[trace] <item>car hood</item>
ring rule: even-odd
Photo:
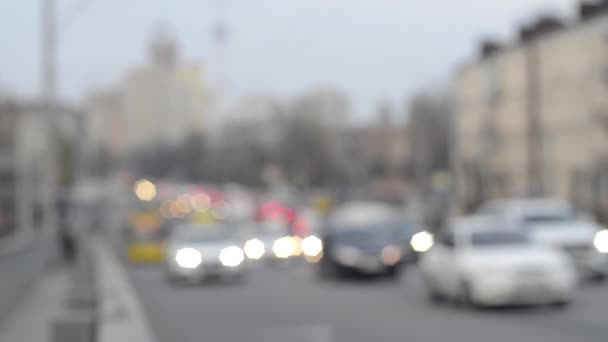
[[[236,244],[228,242],[223,243],[178,243],[169,245],[168,248],[169,253],[174,254],[179,250],[183,248],[191,248],[195,249],[201,253],[203,259],[216,259],[224,248],[231,246]]]
[[[532,240],[545,244],[557,246],[567,246],[572,245],[591,244],[599,228],[597,225],[591,222],[579,221],[560,224],[537,224],[529,227],[529,235]]]
[[[549,267],[562,264],[567,260],[564,254],[554,249],[542,246],[530,245],[532,246],[515,246],[493,247],[476,248],[463,252],[461,259],[465,267],[474,270],[496,269],[507,268],[520,268],[533,266],[544,267]]]
[[[358,250],[364,253],[379,253],[388,245],[392,243],[389,241],[355,241],[357,242],[351,241],[347,242],[339,241],[335,241],[336,248],[353,248]]]

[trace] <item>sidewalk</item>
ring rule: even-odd
[[[127,341],[136,342],[155,342],[155,338],[151,331],[144,312],[122,264],[107,241],[102,236],[94,236],[92,240],[92,252],[94,260],[94,270],[97,274],[98,317],[97,322],[97,341],[102,342]],[[65,312],[67,296],[73,278],[71,269],[67,266],[57,267],[46,270],[26,293],[13,310],[6,315],[0,325],[0,342],[46,342],[51,340],[51,323]]]
[[[46,272],[21,300],[13,312],[4,320],[0,326],[0,342],[41,342],[50,340],[50,329],[52,320],[56,317],[63,307],[66,291],[68,287],[69,277],[70,271],[65,267],[59,267],[44,271]]]

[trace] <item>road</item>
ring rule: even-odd
[[[224,342],[308,342],[461,341],[466,342],[485,341],[502,342],[525,341],[604,342],[608,340],[608,286],[585,286],[579,290],[574,303],[569,308],[559,309],[545,307],[489,310],[473,310],[447,304],[433,306],[426,299],[423,285],[415,269],[407,272],[399,282],[365,280],[344,282],[319,282],[308,265],[299,265],[288,269],[261,269],[251,273],[243,285],[228,285],[210,284],[199,286],[171,287],[164,281],[162,270],[150,267],[129,269],[130,274],[159,342]]]

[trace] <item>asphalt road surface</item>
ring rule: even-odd
[[[432,305],[427,301],[423,285],[415,270],[408,271],[398,282],[368,280],[341,282],[319,282],[307,264],[285,269],[263,269],[252,271],[242,285],[226,285],[214,284],[175,287],[167,284],[160,268],[130,268],[130,273],[152,327],[160,342],[312,342],[457,341],[468,342],[483,341],[502,342],[525,341],[608,342],[608,286],[585,286],[579,290],[574,303],[565,309],[543,307],[488,310],[473,310],[448,304]]]

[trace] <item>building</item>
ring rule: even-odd
[[[456,154],[454,165],[460,206],[470,210],[482,201],[494,197],[536,195],[554,196],[572,200],[583,208],[594,210],[607,200],[601,197],[608,192],[605,167],[608,156],[608,67],[608,0],[597,3],[582,3],[579,8],[579,20],[567,25],[557,18],[545,16],[520,29],[518,41],[510,45],[502,45],[489,40],[482,44],[479,58],[462,67],[455,77],[454,84],[457,104],[455,122]]]
[[[88,111],[90,115],[88,126],[93,144],[99,143],[115,158],[126,156],[132,152],[162,145],[169,146],[177,146],[182,143],[192,134],[205,134],[207,116],[209,108],[209,93],[205,85],[205,78],[201,67],[196,64],[188,64],[180,61],[177,45],[172,36],[162,30],[154,35],[149,45],[149,62],[145,65],[132,69],[121,83],[113,89],[97,92],[90,97],[88,103]]]
[[[79,138],[79,125],[81,113],[69,108],[59,106],[53,110],[54,116],[54,130],[55,138],[51,138],[47,117],[48,112],[42,103],[32,102],[20,102],[0,98],[0,236],[15,232],[30,230],[42,224],[44,191],[48,189],[45,180],[44,173],[49,172],[49,163],[57,167],[57,181],[61,191],[68,175],[72,176],[76,164],[68,161],[74,161],[74,153],[67,157],[67,152],[62,146],[75,146],[74,142]],[[55,150],[50,154],[49,143],[54,140]]]
[[[237,102],[234,108],[230,110],[227,120],[223,123],[221,133],[224,143],[236,145],[250,144],[254,142],[267,149],[276,149],[283,138],[284,112],[283,104],[277,98],[267,95],[254,95],[244,97]]]
[[[87,124],[87,132],[88,138],[85,148],[92,153],[99,152],[99,148],[105,150],[111,158],[119,158],[126,148],[127,144],[127,129],[123,104],[123,95],[119,89],[110,89],[112,90],[99,91],[88,98],[89,117]]]

